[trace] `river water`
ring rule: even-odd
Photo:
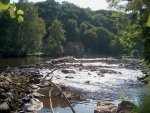
[[[4,70],[9,67],[11,68],[12,67],[16,67],[25,65],[39,63],[50,59],[51,58],[43,57],[44,58],[40,57],[27,57],[25,58],[0,58],[0,72]]]
[[[63,70],[67,70],[71,73],[66,74],[60,69],[57,70],[46,79],[53,77],[52,81],[55,83],[60,84],[66,85],[64,86],[69,87],[80,90],[82,92],[86,92],[85,96],[87,97],[86,100],[82,101],[78,101],[73,103],[72,104],[74,108],[77,113],[94,113],[94,108],[96,107],[96,103],[101,100],[106,100],[112,102],[117,105],[120,101],[120,99],[121,91],[124,95],[124,98],[133,102],[137,105],[142,97],[143,98],[147,93],[147,86],[137,80],[137,77],[140,77],[144,75],[141,71],[141,70],[133,66],[130,68],[125,66],[125,65],[129,65],[130,62],[126,63],[126,62],[122,63],[118,62],[117,59],[110,59],[108,60],[104,58],[99,58],[95,59],[75,59],[75,62],[70,63],[64,62],[66,63],[59,63],[56,65],[61,66],[67,66],[63,68]],[[4,69],[4,67],[9,66],[14,67],[28,64],[37,63],[48,60],[48,58],[38,58],[34,57],[34,58],[30,57],[32,58],[22,59],[0,59],[0,63],[1,69]],[[71,111],[67,104],[62,100],[57,98],[53,98],[52,102],[53,102],[54,111],[56,112],[63,113],[71,113]],[[44,105],[43,109],[40,110],[39,113],[43,113],[50,112],[49,105],[49,99],[47,98],[45,99],[41,99]],[[49,74],[52,70],[48,68],[43,68],[45,69],[38,69],[41,75],[46,76],[48,72]],[[45,62],[48,63],[52,63],[49,61]],[[112,63],[112,60],[116,61]]]

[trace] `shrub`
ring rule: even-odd
[[[134,58],[139,58],[140,54],[138,50],[132,50],[131,52],[131,56]]]
[[[123,52],[125,56],[130,56],[130,49],[124,49]]]
[[[138,113],[150,113],[150,96],[149,96],[144,99],[143,100],[140,104],[138,108]]]

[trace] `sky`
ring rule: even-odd
[[[67,1],[72,3],[80,7],[85,8],[89,7],[90,8],[93,10],[106,9],[107,9],[108,4],[107,4],[105,0],[54,0],[61,3],[63,1]],[[43,0],[29,0],[31,3],[31,1],[34,2],[45,1]],[[19,0],[11,0],[11,3],[13,1],[17,2]]]

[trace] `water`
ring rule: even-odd
[[[25,65],[39,63],[50,59],[51,58],[39,57],[27,57],[25,58],[0,58],[0,72],[4,70],[8,67],[16,67]]]
[[[64,69],[73,71],[75,73],[64,74],[61,69],[60,69],[56,71],[48,77],[47,76],[47,80],[53,76],[53,82],[58,84],[62,84],[68,87],[76,88],[84,92],[88,92],[88,96],[90,100],[86,100],[82,102],[76,102],[74,105],[74,109],[78,112],[76,113],[81,113],[86,111],[86,113],[93,113],[96,105],[96,102],[100,100],[106,100],[112,102],[117,105],[120,101],[120,97],[122,91],[125,95],[124,99],[129,100],[137,105],[141,99],[143,97],[147,94],[146,89],[146,85],[138,81],[137,78],[145,75],[139,69],[133,68],[120,67],[120,63],[114,62],[116,63],[110,63],[102,61],[98,59],[76,59],[77,62],[71,63],[65,63],[65,65],[69,65],[64,68]],[[67,107],[62,107],[58,105],[54,106],[54,110],[58,112],[65,113],[70,113],[70,109]],[[40,73],[45,76],[48,73],[52,71],[48,69],[47,69],[39,69]],[[40,112],[44,113],[48,109],[44,107]],[[98,73],[102,71],[104,72],[101,77]],[[72,65],[82,64],[82,67],[78,66],[78,67]],[[64,65],[63,63],[60,63],[59,66]],[[72,77],[70,78],[66,78],[66,76]],[[99,61],[94,61],[97,60]]]
[[[136,78],[144,75],[141,71],[141,70],[134,68],[130,68],[120,67],[120,63],[115,59],[111,59],[115,62],[107,62],[107,58],[99,58],[95,59],[76,59],[76,62],[72,63],[65,63],[56,64],[60,66],[67,65],[64,69],[73,71],[74,73],[63,74],[62,69],[60,69],[56,71],[48,77],[47,76],[47,80],[53,76],[53,82],[58,84],[62,84],[68,87],[70,87],[78,89],[83,92],[86,92],[86,96],[87,94],[89,98],[83,101],[79,101],[72,103],[72,104],[74,108],[77,113],[94,113],[94,109],[96,106],[97,101],[104,100],[106,100],[112,102],[117,105],[120,101],[120,93],[122,90],[125,94],[124,98],[133,102],[137,105],[140,100],[140,99],[146,95],[146,85],[142,84]],[[33,57],[29,57],[27,58],[18,58],[4,59],[0,59],[0,70],[2,70],[9,66],[12,67],[16,67],[30,64],[39,63],[50,59],[48,58]],[[64,100],[58,98],[54,98],[52,99],[54,110],[55,112],[66,113],[71,113],[71,111],[67,104],[66,104]],[[49,98],[41,99],[44,105],[44,108],[37,112],[41,113],[45,113],[50,112],[49,105]],[[47,68],[43,68],[45,69],[38,69],[40,73],[44,76],[48,73],[53,71]],[[47,95],[48,91],[43,90],[45,91],[40,92],[46,95]],[[73,77],[70,79],[71,78],[66,78],[66,76]],[[81,66],[73,66],[75,65],[79,65],[82,64]],[[46,62],[49,63],[51,62]]]

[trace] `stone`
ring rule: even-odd
[[[117,108],[118,107],[113,104],[109,102],[105,101],[101,102],[98,102],[96,107],[94,111],[94,113],[116,113],[117,109]]]
[[[135,105],[129,101],[124,101],[126,100],[123,101],[119,104],[118,105],[117,113],[132,113],[135,107]]]
[[[140,81],[145,79],[149,76],[144,76],[140,77],[138,77],[136,78]]]
[[[42,98],[46,97],[46,96],[37,92],[34,92],[33,95],[35,98]]]
[[[65,76],[65,78],[73,79],[75,77],[69,76]]]
[[[72,74],[76,74],[77,73],[73,70],[69,70],[64,69],[60,70],[65,74],[72,73]]]
[[[7,102],[4,102],[0,104],[0,113],[10,113],[10,109]]]
[[[64,94],[66,98],[70,100],[72,95],[71,94],[70,92],[64,92],[62,93]],[[62,99],[63,97],[63,96],[62,94]]]
[[[27,111],[33,112],[31,111],[37,111],[41,109],[42,107],[43,109],[43,103],[41,102],[37,99],[33,99],[32,101],[32,105],[27,108]]]
[[[143,83],[148,84],[149,82],[149,80],[145,79],[140,81]]]
[[[89,84],[91,82],[89,81],[85,81],[86,84]]]

